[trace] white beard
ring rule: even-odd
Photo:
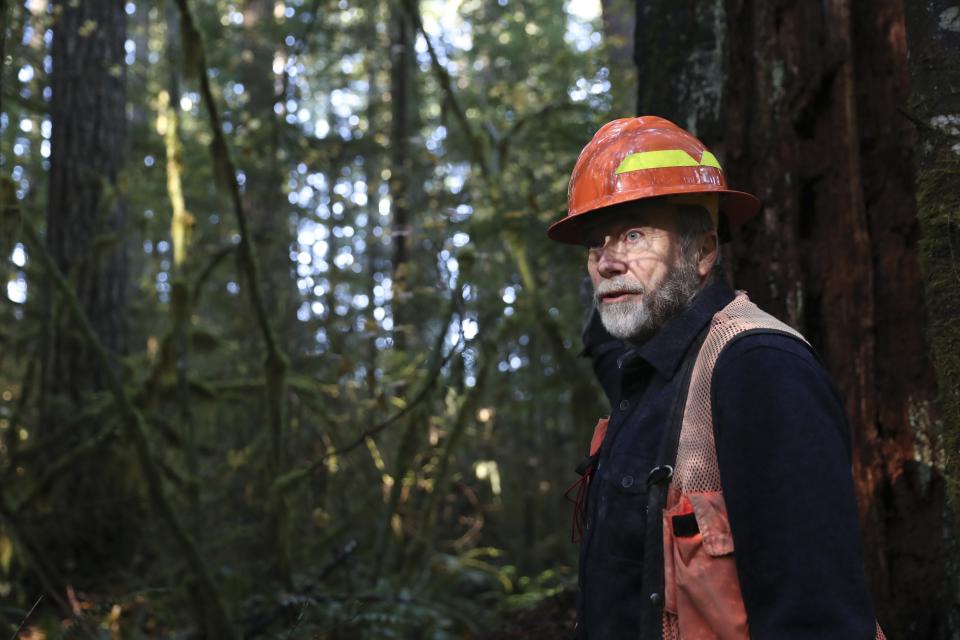
[[[619,339],[639,343],[645,342],[656,333],[670,320],[686,309],[703,283],[694,263],[681,257],[679,262],[670,268],[662,282],[647,292],[639,283],[625,275],[603,281],[595,294],[595,303],[600,312],[602,324],[611,335]],[[599,294],[619,288],[642,293],[640,299],[631,299],[614,303],[601,303]]]
[[[599,307],[602,324],[611,335],[622,340],[626,340],[642,332],[650,323],[650,312],[646,303],[646,294],[639,299],[634,299],[613,303],[601,303]]]

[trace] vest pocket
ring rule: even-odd
[[[605,554],[616,559],[639,563],[643,562],[644,542],[646,527],[647,489],[646,478],[653,463],[649,460],[639,460],[635,458],[612,458],[604,472],[604,484],[598,516],[606,521],[603,525],[603,548]]]
[[[684,638],[738,640],[750,638],[734,558],[734,547],[722,492],[682,494],[673,507],[664,511],[665,610],[668,617],[675,616],[679,625],[680,636]]]

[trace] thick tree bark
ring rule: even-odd
[[[124,60],[126,17],[123,4],[110,0],[86,0],[82,2],[54,2],[50,115],[52,130],[45,243],[59,270],[68,276],[74,292],[99,341],[117,355],[126,352],[125,324],[127,264],[125,250],[122,172],[126,122],[126,68]],[[49,561],[63,569],[67,580],[109,575],[111,568],[127,564],[138,540],[137,501],[129,481],[129,465],[110,452],[82,462],[64,476],[35,508],[40,517],[32,523],[34,539],[49,553]],[[53,457],[92,438],[103,426],[82,416],[91,414],[90,393],[106,390],[108,375],[90,342],[64,307],[63,298],[51,284],[47,292],[48,324],[43,356],[37,431],[41,437],[52,437],[47,456]]]
[[[722,0],[691,3],[675,3],[638,0],[636,9],[635,50],[639,82],[637,113],[661,115],[682,125],[699,137],[717,139],[724,94],[723,57],[725,37],[725,6]]]
[[[947,575],[953,576],[954,606],[950,610],[949,629],[955,633],[960,626],[960,607],[956,606],[958,563],[956,533],[960,524],[960,466],[960,322],[960,278],[956,267],[960,237],[957,216],[960,211],[960,91],[960,66],[957,61],[960,50],[960,11],[955,2],[936,0],[932,2],[907,3],[906,8],[912,90],[910,112],[919,132],[917,205],[921,229],[921,249],[929,314],[929,334],[939,382],[938,403],[942,440],[938,442],[935,434],[927,443],[926,452],[934,460],[943,455],[942,465],[948,471],[950,516],[948,522],[952,535],[952,554],[945,563]]]
[[[936,387],[926,341],[927,320],[918,257],[918,230],[912,162],[914,143],[911,123],[899,113],[907,101],[907,55],[902,0],[880,0],[865,6],[854,0],[831,0],[825,3],[741,0],[696,4],[696,10],[657,0],[638,4],[639,112],[663,115],[696,132],[720,157],[734,187],[754,191],[767,203],[763,215],[735,232],[728,252],[735,281],[761,305],[805,332],[838,382],[850,418],[854,447],[854,475],[861,507],[868,570],[880,619],[890,637],[944,638],[945,595],[942,461],[936,459],[933,404]]]
[[[124,214],[119,187],[125,141],[125,79],[124,45],[126,34],[126,16],[122,4],[108,0],[93,0],[80,3],[56,2],[53,32],[50,116],[52,131],[47,214],[47,244],[59,268],[75,282],[77,294],[103,343],[117,353],[125,351],[126,261],[123,238]],[[54,406],[60,399],[67,400],[67,412],[79,406],[84,392],[103,388],[103,374],[93,366],[88,347],[54,317],[51,323],[51,337],[44,364],[41,430],[52,433],[63,414]]]

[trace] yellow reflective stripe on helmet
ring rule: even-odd
[[[688,166],[698,166],[697,162],[687,152],[680,150],[661,150],[633,153],[624,158],[616,170],[616,174],[639,170]]]
[[[709,151],[704,151],[701,158],[700,163],[701,166],[709,166],[714,167],[722,171],[722,167],[717,159],[714,154]]]
[[[614,173],[619,174],[638,170],[663,168],[709,166],[722,170],[717,158],[710,151],[704,151],[699,164],[688,152],[681,150],[660,150],[654,151],[639,152],[630,154],[623,159]]]

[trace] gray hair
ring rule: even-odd
[[[718,233],[713,218],[710,212],[702,206],[682,204],[677,206],[678,216],[678,234],[680,238],[681,254],[685,260],[694,260],[697,241],[704,233]],[[716,260],[707,278],[709,281],[725,278],[725,269],[721,262],[721,253],[718,249]]]

